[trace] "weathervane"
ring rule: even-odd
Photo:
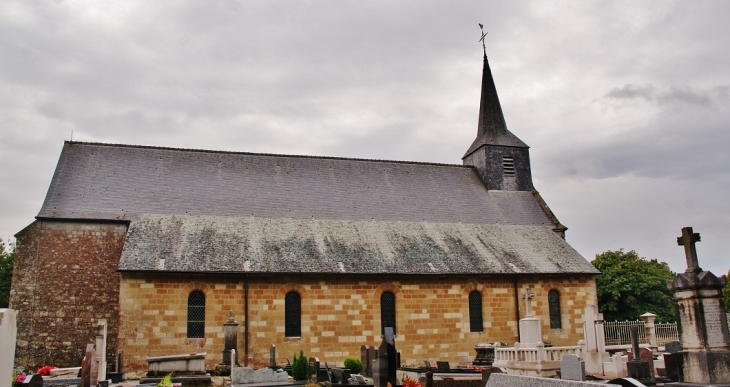
[[[487,31],[486,34],[483,30],[483,26],[480,22],[479,24],[480,28],[482,31],[481,37],[479,41],[482,42],[483,45],[484,55],[486,58],[486,51],[485,42],[485,38],[488,33]]]

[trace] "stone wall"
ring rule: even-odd
[[[125,224],[36,221],[17,234],[17,246],[10,299],[10,308],[18,310],[17,323],[17,347],[15,364],[30,370],[48,364],[61,367],[80,365],[86,346],[94,337],[97,320],[105,317],[109,323],[108,362],[112,362],[116,352],[116,342],[118,322],[118,302],[119,275],[116,271],[124,242],[127,228]]]
[[[270,344],[276,344],[279,364],[302,348],[307,356],[316,356],[330,364],[341,364],[346,356],[359,356],[360,345],[373,345],[381,343],[379,297],[385,290],[395,293],[397,314],[396,341],[404,365],[419,365],[424,360],[446,360],[455,364],[474,357],[473,347],[476,343],[501,341],[511,343],[517,340],[514,279],[496,277],[358,276],[258,276],[251,274],[248,278],[249,308],[249,356],[254,366],[268,365]],[[244,347],[244,293],[245,275],[168,275],[133,273],[122,273],[120,296],[120,315],[119,346],[125,353],[125,371],[145,370],[145,356],[207,351],[206,365],[209,369],[220,362],[224,339],[223,326],[228,311],[232,310],[239,325],[238,338],[239,360],[243,362],[246,351]],[[543,339],[556,345],[575,345],[583,336],[581,315],[586,305],[597,303],[594,276],[520,277],[518,284],[518,295],[528,286],[534,291],[533,306],[543,325]],[[187,339],[187,296],[194,290],[202,291],[206,296],[205,339]],[[284,295],[292,290],[300,293],[302,301],[302,337],[293,338],[284,336]],[[473,289],[482,292],[484,332],[470,333],[468,295]],[[552,331],[549,327],[547,292],[555,288],[561,293],[562,329]],[[524,302],[520,299],[520,317],[524,317]]]

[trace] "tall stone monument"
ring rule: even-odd
[[[725,276],[717,277],[709,271],[704,271],[699,267],[695,244],[700,241],[700,233],[693,233],[692,227],[684,227],[682,231],[682,236],[676,239],[679,245],[684,247],[687,263],[687,270],[683,273],[679,273],[674,280],[667,280],[667,286],[674,294],[674,299],[678,320],[679,335],[683,351],[679,377],[680,381],[676,386],[730,386],[730,340],[723,302],[722,289],[727,280]]]
[[[224,324],[224,349],[222,352],[222,360],[220,364],[216,366],[216,371],[218,375],[225,376],[231,375],[231,368],[239,365],[237,357],[237,329],[239,324],[235,321],[233,311],[229,311],[227,316],[228,318]]]
[[[526,308],[526,314],[524,318],[519,320],[520,336],[520,344],[524,347],[536,347],[538,342],[542,342],[541,325],[540,320],[534,316],[531,299],[535,296],[528,287],[523,294],[522,298],[525,298]]]

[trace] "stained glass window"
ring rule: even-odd
[[[187,338],[204,338],[205,322],[205,295],[200,291],[194,291],[189,294],[188,303]]]
[[[468,301],[469,303],[470,332],[483,332],[482,307],[482,296],[480,292],[475,290],[469,293]]]
[[[294,291],[290,291],[285,296],[285,337],[301,337],[301,298],[300,294]]]
[[[550,329],[561,329],[562,327],[561,319],[560,302],[560,293],[556,290],[551,290],[548,294],[549,313],[550,319]]]
[[[392,327],[394,335],[396,332],[396,316],[395,297],[392,292],[385,292],[380,296],[381,316],[381,334],[384,334],[384,327]]]

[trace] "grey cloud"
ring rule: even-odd
[[[626,84],[626,85],[612,89],[603,97],[610,100],[624,100],[628,101],[638,99],[654,103],[661,106],[683,104],[693,105],[707,107],[727,102],[730,86],[726,85],[718,86],[708,89],[701,90],[688,86],[674,86],[661,90],[655,86],[651,85],[646,85]]]

